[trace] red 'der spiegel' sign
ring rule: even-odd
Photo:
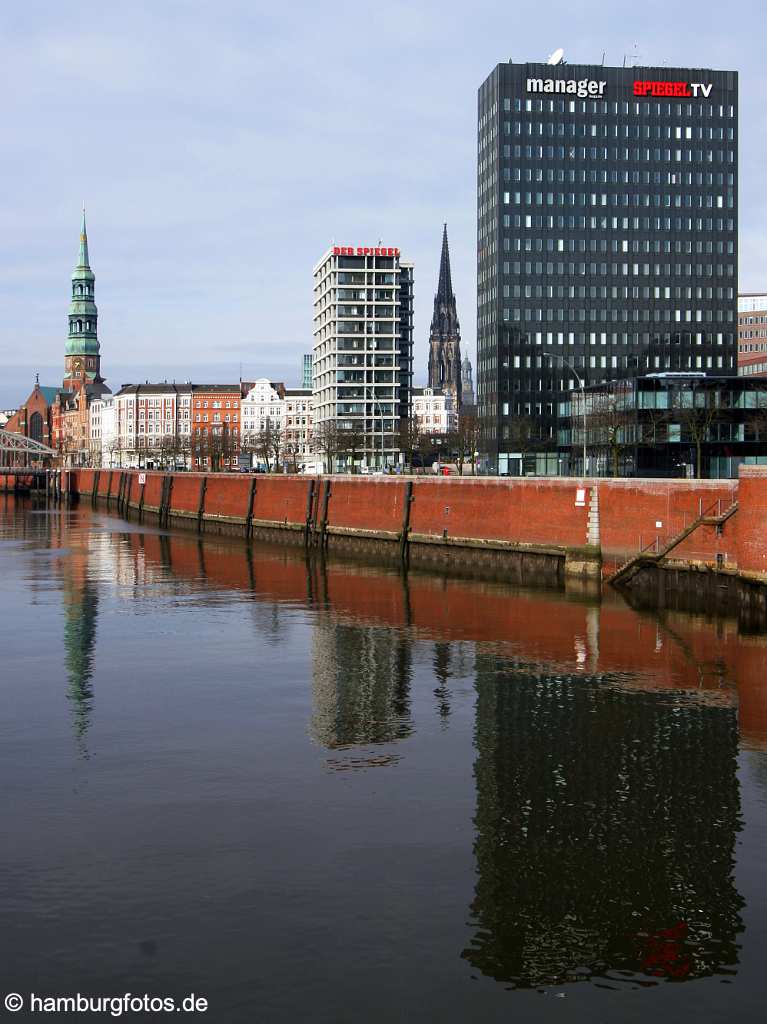
[[[397,257],[401,254],[399,248],[389,247],[357,247],[333,246],[333,255],[382,256]]]

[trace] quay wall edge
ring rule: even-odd
[[[545,575],[601,577],[652,543],[662,544],[704,512],[717,517],[737,502],[737,511],[722,523],[703,523],[669,555],[669,567],[735,574],[755,584],[767,583],[767,467],[747,466],[736,480],[694,480],[571,478],[374,477],[172,473],[157,471],[76,469],[69,472],[71,492],[115,505],[119,511],[158,516],[161,523],[220,533],[326,546],[354,547],[367,544],[417,563],[442,564],[526,559],[533,566],[537,558]]]

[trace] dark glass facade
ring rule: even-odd
[[[397,401],[397,415],[402,422],[411,418],[413,371],[413,318],[414,296],[414,276],[413,265],[408,261],[401,260],[399,266],[399,363]]]
[[[531,439],[539,452],[537,472],[559,473],[564,463],[557,446],[558,407],[573,386],[661,371],[695,371],[722,376],[737,373],[737,73],[694,69],[500,63],[480,88],[478,107],[478,403],[490,469],[505,473],[520,465],[519,437]]]
[[[767,377],[720,377],[699,373],[686,374],[672,372],[607,382],[571,392],[571,400],[560,408],[561,417],[558,441],[562,451],[570,445],[575,453],[583,448],[585,430],[588,476],[738,478],[739,465],[767,465]]]

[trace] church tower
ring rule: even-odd
[[[430,348],[428,382],[429,387],[442,389],[446,394],[452,394],[455,411],[459,411],[461,403],[461,374],[460,329],[457,313],[456,302],[452,289],[447,230],[445,223],[443,231],[442,250],[438,286],[434,301],[434,309],[430,332]]]
[[[66,391],[78,391],[84,385],[104,383],[100,371],[100,347],[97,335],[97,308],[94,301],[95,276],[89,265],[88,245],[84,207],[83,209],[78,262],[72,276],[72,290],[69,311],[69,332],[65,350],[65,372],[63,386]]]

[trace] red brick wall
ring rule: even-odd
[[[180,473],[175,475],[171,496],[171,510],[185,512],[196,515],[199,509],[200,487],[203,476],[198,474]]]
[[[96,471],[92,469],[80,469],[71,471],[70,479],[73,490],[79,493],[91,494],[93,491],[94,480]]]
[[[161,500],[163,493],[163,478],[164,474],[153,472],[145,472],[145,482],[143,490],[143,503],[145,507],[160,508]],[[136,478],[134,493],[136,502],[141,499],[141,486]]]
[[[253,515],[255,520],[277,521],[292,524],[303,524],[306,520],[307,494],[312,478],[296,476],[281,476],[257,475],[257,481]],[[239,482],[244,485],[246,496],[249,483],[248,477],[242,477]],[[247,508],[241,514],[246,515]]]
[[[728,565],[767,576],[767,467],[742,467],[740,481],[652,480],[598,480],[585,482],[585,506],[576,506],[576,493],[581,483],[577,479],[415,478],[410,523],[412,533],[440,537],[447,528],[449,538],[464,537],[543,546],[582,547],[587,541],[588,502],[592,486],[598,487],[601,542],[606,568],[629,557],[658,537],[662,540],[675,534],[698,515],[700,509],[723,512],[737,498],[740,510],[718,532],[715,527],[700,527],[673,552],[676,558],[715,564],[720,553]],[[327,517],[330,526],[399,534],[402,525],[407,479],[401,478],[334,477]],[[297,525],[305,523],[309,487],[315,484],[314,516],[322,517],[321,497],[328,477],[321,481],[307,477],[258,475],[253,519]],[[211,474],[207,476],[206,514],[244,518],[247,514],[251,475]],[[176,473],[171,499],[173,508],[197,514],[201,474]],[[146,473],[145,505],[159,505],[163,473]],[[91,493],[94,471],[78,470],[72,472],[77,490]],[[131,471],[129,501],[138,503],[140,492],[136,471]],[[107,475],[103,470],[100,493],[105,494]],[[116,495],[118,484],[115,475],[111,492]]]
[[[332,480],[328,511],[328,526],[380,531],[398,534],[402,527],[406,482],[400,478],[389,478],[339,477]],[[322,515],[322,507],[318,511],[318,522]]]
[[[767,467],[755,466],[741,466],[738,493],[739,510],[733,521],[737,533],[738,565],[743,572],[761,574],[767,574]]]
[[[714,505],[713,513],[725,510],[737,496],[738,481],[674,480],[611,480],[599,480],[600,531],[603,557],[607,566],[614,562],[619,562],[659,538],[661,543],[679,532],[697,517],[701,508],[705,511]],[[736,563],[737,557],[733,520],[726,524],[721,538],[717,538],[715,527],[700,527],[674,551],[674,557],[698,561],[716,562],[716,552],[727,553],[727,560]]]
[[[576,507],[577,480],[561,478],[556,480],[530,479],[514,480],[491,478],[440,478],[432,480],[417,481],[414,488],[414,501],[411,513],[411,528],[414,533],[441,536],[446,528],[450,537],[465,537],[539,545],[581,547],[587,543],[587,506]],[[590,493],[586,487],[586,502]]]
[[[206,514],[230,517],[246,518],[248,509],[248,498],[251,479],[245,475],[223,474],[213,474],[208,477],[205,504]]]

